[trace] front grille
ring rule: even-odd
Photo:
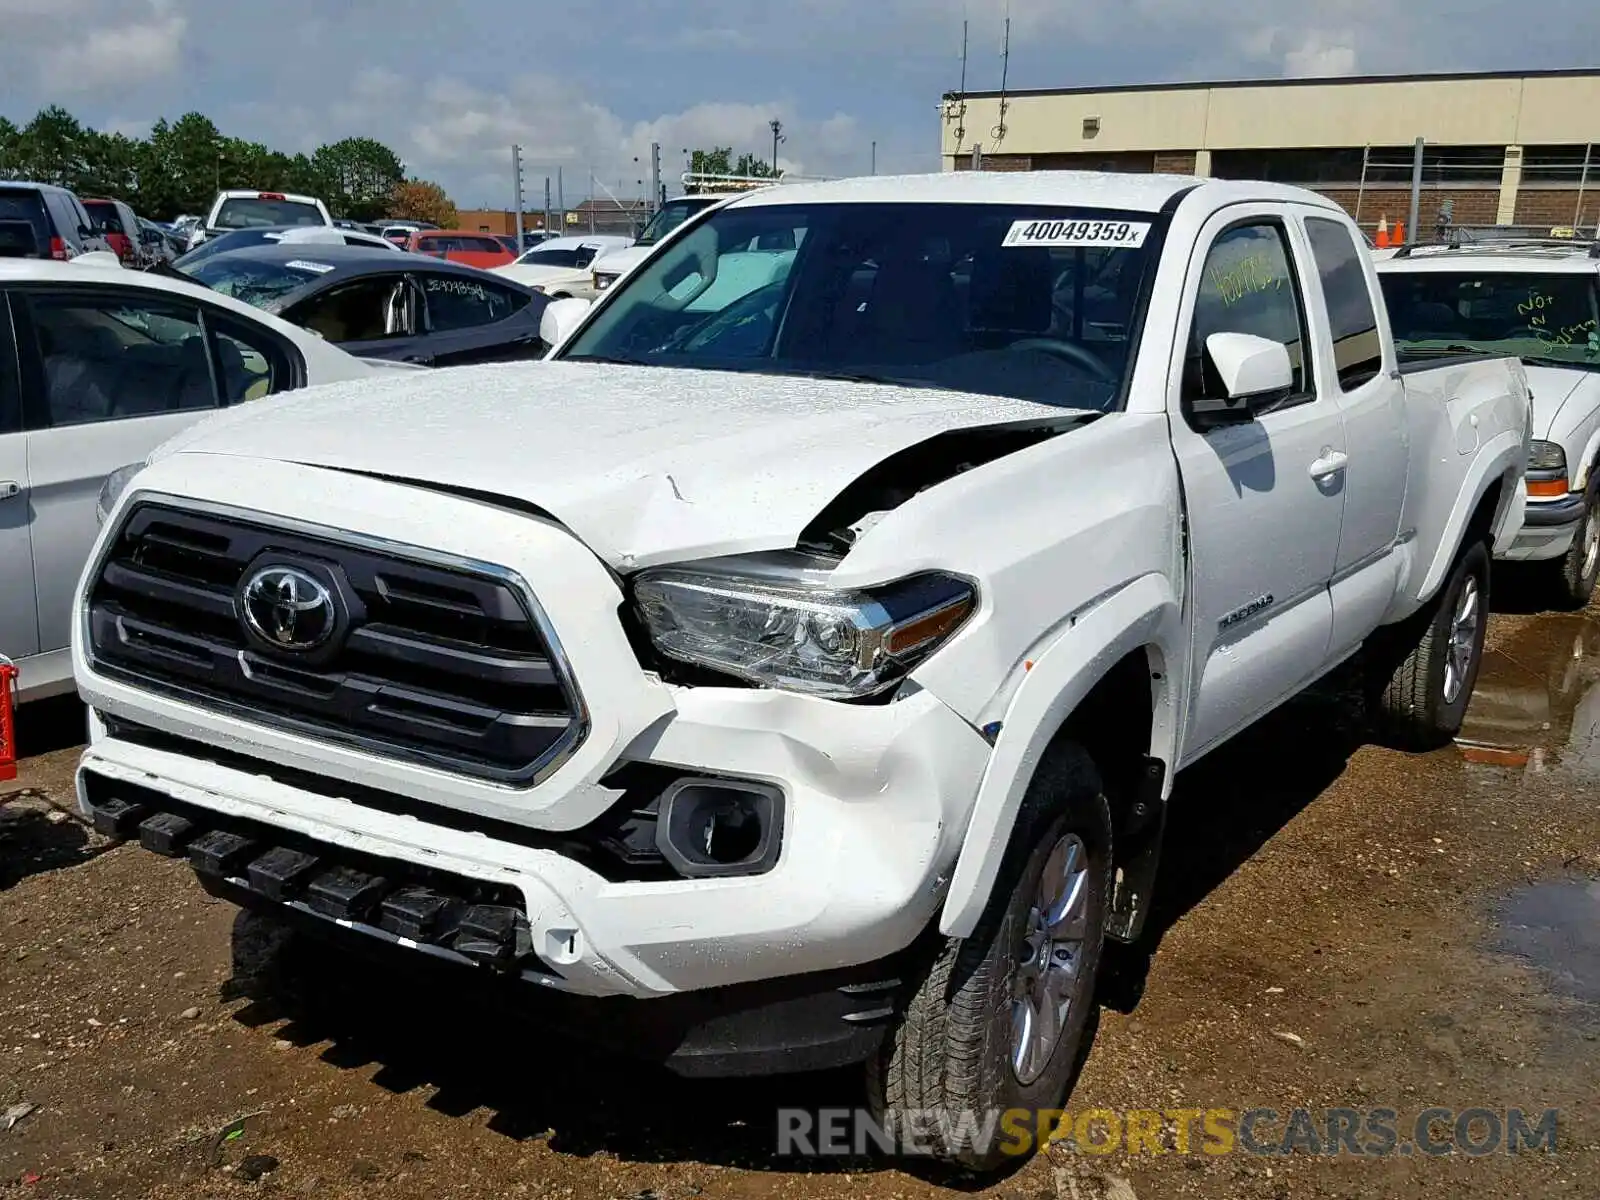
[[[431,562],[426,552],[342,542],[336,533],[288,531],[245,520],[144,503],[133,508],[103,556],[89,599],[89,650],[96,670],[112,678],[223,709],[259,723],[496,782],[526,785],[578,743],[586,730],[582,703],[555,649],[516,586],[490,572]],[[325,582],[341,613],[336,634],[311,653],[282,649],[247,631],[241,613],[241,589],[262,564],[291,566]]]

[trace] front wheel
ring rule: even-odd
[[[929,1111],[946,1115],[929,1131],[935,1156],[973,1170],[989,1171],[1036,1149],[1034,1112],[1060,1108],[1074,1073],[1092,1008],[1111,890],[1111,825],[1106,798],[1094,764],[1078,746],[1062,743],[1049,750],[1028,790],[986,911],[970,938],[948,940],[916,990],[904,1017],[879,1057],[868,1064],[868,1091],[874,1114],[884,1129],[893,1130]],[[1000,1117],[1014,1109],[1028,1110],[1027,1139],[1009,1138]]]
[[[1574,536],[1573,544],[1559,562],[1554,591],[1557,603],[1567,609],[1579,609],[1587,605],[1600,575],[1600,487],[1592,480],[1586,492],[1584,512]]]
[[[1373,648],[1374,688],[1370,697],[1378,725],[1396,744],[1409,749],[1431,749],[1449,742],[1461,728],[1481,663],[1488,618],[1489,590],[1489,557],[1485,543],[1475,542],[1463,550],[1446,585],[1428,606],[1391,630],[1381,631]]]

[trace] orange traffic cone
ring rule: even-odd
[[[1397,220],[1395,224],[1394,231],[1392,238],[1392,244],[1397,247],[1406,245],[1405,230],[1405,223],[1401,220]]]
[[[1380,219],[1376,232],[1374,240],[1377,248],[1389,248],[1391,244],[1388,224],[1386,216]]]
[[[15,739],[15,683],[19,672],[10,659],[0,654],[0,781],[17,779],[17,751]]]

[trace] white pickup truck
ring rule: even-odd
[[[1398,367],[1375,274],[1349,218],[1318,195],[1282,186],[1158,176],[960,174],[786,187],[748,195],[690,220],[598,303],[559,301],[546,310],[550,361],[339,385],[222,414],[169,444],[116,497],[79,593],[74,669],[94,719],[78,777],[82,807],[103,829],[192,862],[207,888],[337,936],[521,976],[558,1020],[703,1076],[863,1063],[880,1112],[1060,1106],[1086,1026],[1103,939],[1136,939],[1149,904],[1172,776],[1346,659],[1370,654],[1376,715],[1397,739],[1430,746],[1457,730],[1479,666],[1492,550],[1521,526],[1530,403],[1518,360],[1482,357],[1419,370]],[[981,1169],[1002,1151],[964,1135],[941,1136],[940,1154]],[[732,258],[785,255],[776,272]]]

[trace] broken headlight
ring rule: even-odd
[[[976,591],[968,581],[940,573],[925,573],[871,588],[835,589],[823,582],[828,572],[806,564],[799,556],[753,556],[702,562],[642,572],[633,583],[634,601],[655,647],[666,656],[774,688],[836,699],[852,699],[874,695],[892,687],[955,633],[977,607]]]

